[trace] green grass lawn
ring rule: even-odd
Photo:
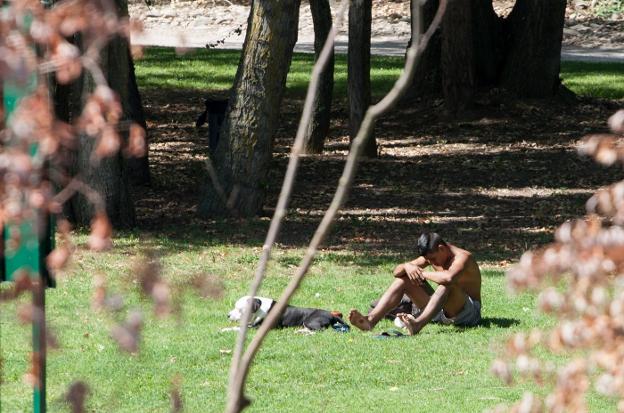
[[[182,88],[209,91],[222,91],[230,88],[234,80],[240,52],[229,50],[213,50],[197,49],[183,55],[177,56],[172,48],[148,48],[143,59],[138,62],[136,70],[138,80],[142,87],[165,88],[177,89]],[[564,84],[579,95],[617,99],[624,99],[624,63],[595,63],[562,61],[561,75]],[[373,56],[371,66],[371,87],[373,96],[379,98],[391,88],[403,65],[403,59],[399,57],[381,56]],[[295,53],[293,59],[287,81],[288,90],[291,95],[304,96],[313,62],[313,54]],[[335,87],[334,92],[336,96],[346,96],[347,82],[347,66],[346,55],[339,53],[336,57],[335,72]]]
[[[219,331],[232,325],[225,316],[238,297],[246,294],[261,251],[262,239],[247,236],[234,221],[217,224],[207,230],[182,228],[155,236],[141,231],[117,234],[113,251],[98,255],[84,250],[85,234],[77,234],[79,249],[68,272],[47,295],[47,317],[62,347],[48,355],[48,406],[51,413],[69,411],[62,398],[72,380],[84,380],[90,387],[87,408],[93,412],[169,412],[169,392],[173,377],[180,375],[185,412],[214,412],[223,410],[229,365],[236,333]],[[504,340],[514,332],[552,326],[555,321],[535,312],[535,294],[507,295],[503,270],[492,267],[483,269],[483,325],[472,330],[430,325],[417,337],[380,340],[358,330],[340,334],[330,330],[306,337],[291,329],[271,332],[251,371],[247,392],[254,402],[248,412],[473,412],[518,400],[526,389],[544,394],[546,390],[530,382],[509,388],[489,373],[491,363],[503,346]],[[133,261],[147,245],[162,255],[164,275],[174,284],[200,272],[209,272],[223,279],[227,288],[222,300],[202,299],[190,293],[185,296],[181,318],[159,320],[147,314],[141,349],[136,356],[121,353],[107,333],[115,320],[120,321],[135,307],[150,313],[150,303],[140,297],[128,276]],[[401,251],[377,251],[369,256],[346,248],[340,252],[322,251],[292,303],[348,312],[352,306],[365,312],[369,302],[379,296],[391,280],[391,272]],[[142,88],[223,91],[230,87],[235,73],[239,52],[203,50],[179,57],[170,49],[149,48],[144,59],[137,63],[137,77]],[[22,412],[32,410],[32,389],[22,381],[31,347],[30,327],[17,324],[15,314],[18,303],[0,303],[0,355],[3,360],[0,393],[0,412]],[[595,96],[624,98],[624,65],[562,63],[563,81],[577,93]],[[276,248],[261,295],[277,297],[294,272],[304,250]],[[105,274],[111,290],[127,297],[123,312],[114,316],[91,310],[93,275]],[[379,96],[390,88],[402,65],[400,58],[374,57],[371,75],[374,96]],[[295,54],[288,82],[290,96],[303,96],[312,62],[311,55]],[[336,94],[344,95],[346,88],[346,62],[344,56],[337,56]],[[591,395],[591,412],[614,412],[613,400]],[[216,242],[210,231],[227,234],[230,242]],[[375,332],[394,327],[384,320]]]
[[[80,248],[66,277],[47,293],[48,319],[60,342],[61,349],[50,353],[48,359],[48,396],[50,412],[68,411],[62,397],[72,380],[82,379],[89,384],[88,412],[164,412],[169,410],[168,390],[173,377],[181,375],[185,412],[213,412],[223,410],[229,363],[236,332],[219,332],[224,327],[232,326],[225,315],[238,297],[245,294],[259,256],[261,242],[244,245],[214,245],[207,236],[193,235],[177,238],[160,237],[148,240],[138,232],[119,236],[111,253],[95,254]],[[340,333],[331,330],[308,336],[298,334],[292,329],[273,331],[258,355],[249,379],[248,394],[255,400],[249,412],[346,412],[403,410],[422,412],[453,411],[481,411],[498,403],[516,401],[526,389],[544,392],[536,386],[526,383],[510,388],[491,375],[488,369],[506,337],[517,331],[553,325],[553,321],[535,312],[535,298],[531,295],[510,296],[506,293],[503,271],[486,268],[483,273],[484,326],[468,329],[431,325],[416,337],[380,340],[360,331]],[[206,270],[221,277],[227,283],[223,300],[202,299],[190,293],[185,298],[181,320],[147,317],[140,354],[133,356],[120,352],[107,333],[114,319],[122,320],[129,309],[140,308],[150,313],[149,302],[139,298],[135,287],[126,280],[134,258],[147,243],[161,255],[166,277],[175,284],[195,273]],[[363,310],[389,283],[394,262],[382,253],[366,260],[346,251],[321,253],[298,295],[293,299],[294,304],[327,308],[347,312],[352,306]],[[0,342],[4,364],[1,398],[3,412],[29,411],[31,404],[31,389],[22,381],[30,346],[30,327],[18,325],[15,320],[16,303],[4,303],[0,312]],[[276,297],[288,281],[303,250],[279,250],[275,252],[261,295]],[[115,317],[90,310],[93,274],[106,274],[110,289],[126,296],[126,307]],[[593,397],[591,411],[609,411],[614,408],[610,400]],[[385,320],[375,332],[394,326]],[[78,236],[79,243],[84,243],[86,237]]]
[[[561,75],[564,84],[578,95],[587,96],[600,97],[612,99],[624,99],[624,64],[618,63],[562,62]]]

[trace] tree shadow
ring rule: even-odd
[[[516,325],[520,325],[520,321],[517,319],[509,318],[487,317],[483,317],[478,327],[489,328],[509,328]]]
[[[480,262],[514,261],[526,250],[552,241],[554,229],[562,222],[584,215],[586,201],[596,189],[622,178],[621,169],[601,167],[577,154],[575,148],[577,140],[586,133],[605,131],[604,121],[613,109],[613,103],[583,100],[582,105],[568,106],[550,102],[509,102],[491,99],[492,112],[460,122],[450,122],[441,118],[439,101],[408,102],[381,119],[375,131],[382,155],[378,159],[361,162],[348,200],[337,217],[322,247],[324,259],[343,265],[374,267],[412,258],[417,237],[423,231],[438,231],[447,240],[472,251]],[[201,104],[201,93],[195,90],[157,91],[150,89],[146,95],[148,120],[154,125],[150,133],[153,186],[135,190],[135,196],[140,234],[167,238],[165,253],[220,244],[261,247],[278,198],[302,104],[298,96],[287,95],[284,100],[280,125],[274,143],[274,156],[267,182],[264,216],[246,219],[230,218],[198,219],[195,210],[199,196],[198,188],[208,180],[204,164],[208,151],[204,131],[196,132],[193,125]],[[343,101],[334,102],[332,127],[325,154],[302,157],[296,183],[278,242],[281,248],[302,248],[308,244],[332,198],[345,162],[348,110]],[[279,263],[286,266],[297,265],[299,260],[293,257],[281,257]]]

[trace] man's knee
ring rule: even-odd
[[[413,311],[413,305],[411,300],[408,296],[404,294],[401,299],[400,303],[394,308],[389,311],[384,317],[393,321],[397,314],[402,313],[406,313],[411,314]],[[380,300],[373,300],[370,304],[369,312],[373,310],[378,304]]]
[[[391,287],[398,288],[402,288],[404,291],[409,282],[411,282],[407,276],[402,276],[404,277],[396,277],[391,285]]]

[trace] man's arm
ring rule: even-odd
[[[463,253],[455,255],[454,261],[448,269],[443,271],[425,272],[422,273],[424,278],[428,280],[432,281],[439,285],[443,286],[447,286],[453,284],[456,280],[458,276],[464,269],[467,262],[471,254]]]
[[[407,276],[407,272],[415,266],[421,268],[423,268],[430,264],[428,262],[422,255],[414,260],[406,263],[400,264],[393,270],[394,277],[400,278],[401,277]]]

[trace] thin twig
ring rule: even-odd
[[[349,4],[349,0],[343,0],[335,21],[332,26],[319,56],[312,70],[311,78],[305,100],[301,118],[291,152],[284,181],[273,217],[263,247],[263,252],[258,264],[253,282],[249,292],[249,296],[255,296],[264,277],[272,248],[279,233],[282,221],[285,215],[296,176],[299,162],[299,157],[303,150],[306,131],[312,117],[314,98],[319,86],[320,77],[333,52],[334,41],[337,33],[343,22],[345,13]],[[242,395],[240,391],[240,386],[236,386],[239,369],[238,367],[243,350],[251,314],[251,301],[249,301],[241,319],[240,329],[234,349],[230,371],[230,379],[228,403],[227,411],[237,411]]]
[[[205,162],[205,167],[214,188],[216,192],[219,197],[223,202],[226,206],[228,202],[228,197],[225,192],[220,182],[213,163],[209,155]]]
[[[412,16],[416,21],[411,45],[407,52],[404,70],[389,93],[378,103],[368,109],[354,141],[332,202],[318,228],[295,275],[277,302],[275,306],[264,321],[243,355],[237,362],[237,372],[233,374],[234,382],[230,382],[227,413],[237,413],[245,407],[244,386],[251,363],[264,339],[270,330],[274,326],[288,304],[290,298],[298,288],[303,278],[309,269],[318,247],[325,237],[335,216],[345,199],[354,176],[362,145],[371,132],[375,120],[398,101],[409,85],[414,74],[417,60],[427,45],[431,37],[439,25],[447,5],[447,0],[441,0],[435,16],[428,30],[420,38],[420,31],[418,27],[420,20],[420,1],[413,1]],[[247,310],[247,321],[251,309]]]
[[[84,195],[93,205],[96,211],[104,211],[106,210],[104,201],[99,193],[76,176],[72,178],[70,182],[59,192],[56,195],[53,200],[59,204],[62,205],[68,201],[74,194],[78,192]]]

